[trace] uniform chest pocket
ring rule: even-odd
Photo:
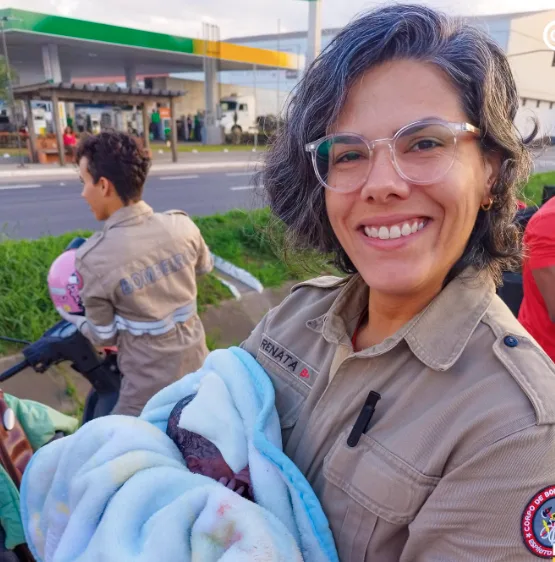
[[[338,439],[324,460],[323,474],[325,478],[323,503],[327,512],[342,562],[360,562],[372,559],[369,553],[380,551],[384,556],[378,560],[398,560],[409,531],[404,528],[410,524],[439,481],[437,477],[426,476],[409,465],[367,435],[363,435],[355,448],[346,445],[350,427]]]

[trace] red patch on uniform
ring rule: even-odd
[[[551,559],[555,556],[555,485],[546,488],[537,493],[530,501],[527,505],[523,513],[521,523],[521,531],[524,542],[530,552],[540,558]]]
[[[300,377],[305,378],[309,378],[310,376],[310,375],[309,371],[305,368],[300,372]]]

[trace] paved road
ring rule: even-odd
[[[35,238],[48,234],[56,235],[79,229],[97,229],[99,225],[91,215],[87,206],[80,196],[81,188],[76,172],[75,179],[56,179],[40,180],[35,177],[0,180],[0,233],[5,232],[10,238]],[[235,208],[250,209],[262,206],[263,197],[252,188],[252,173],[230,168],[226,170],[220,168],[212,172],[205,169],[182,172],[165,171],[150,175],[146,188],[145,199],[156,210],[161,211],[176,208],[185,210],[192,215],[201,216],[230,210]],[[551,147],[540,156],[535,164],[535,172],[555,171],[555,147]],[[221,154],[218,159],[233,162],[239,156],[232,154]],[[199,154],[194,162],[200,161],[208,156]],[[257,160],[258,156],[250,155],[251,160]]]
[[[79,229],[98,229],[99,225],[92,216],[87,205],[81,197],[81,185],[76,175],[75,179],[61,179],[42,181],[33,178],[26,180],[4,180],[0,182],[0,231],[12,238],[37,238],[46,234],[56,235]],[[235,208],[250,209],[262,206],[262,196],[253,188],[252,173],[229,170],[219,170],[215,173],[203,170],[194,171],[183,173],[163,172],[163,174],[150,176],[145,189],[145,200],[156,210],[182,209],[193,215],[202,216],[230,210]]]

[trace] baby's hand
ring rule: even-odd
[[[224,477],[219,479],[219,482],[231,490],[242,496],[245,491],[245,486],[233,478],[230,480]]]

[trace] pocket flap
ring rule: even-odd
[[[393,524],[409,524],[441,478],[422,474],[367,435],[362,435],[356,447],[352,448],[347,445],[347,438],[351,430],[349,427],[338,439],[324,461],[324,475],[327,481],[340,488],[358,503],[381,518]]]

